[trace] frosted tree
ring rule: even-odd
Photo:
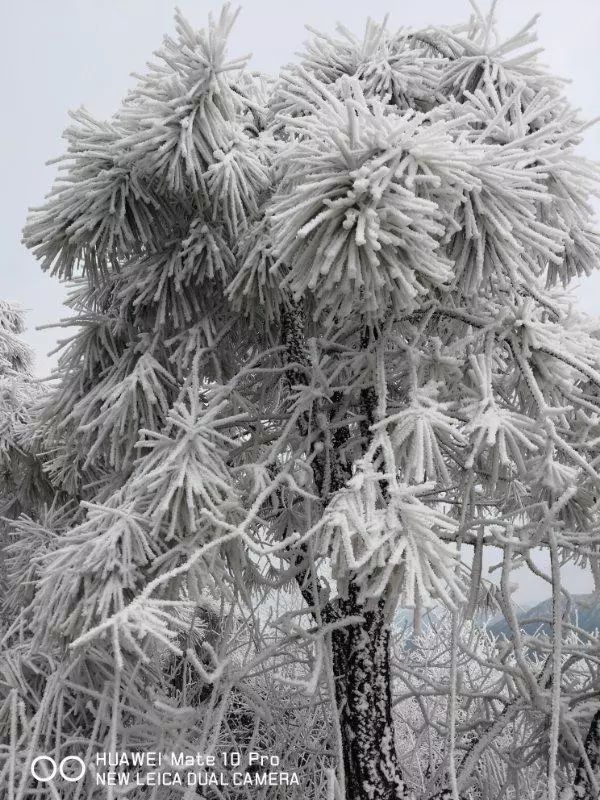
[[[101,123],[83,110],[74,113],[59,177],[44,206],[32,212],[24,238],[45,269],[71,284],[72,336],[63,344],[56,387],[38,424],[49,480],[67,499],[49,521],[19,520],[22,535],[44,531],[44,554],[17,624],[29,632],[32,652],[53,654],[44,664],[39,706],[32,716],[13,717],[11,753],[3,774],[22,775],[14,797],[24,797],[28,762],[46,741],[59,753],[69,742],[61,715],[65,696],[76,710],[69,719],[75,739],[88,726],[90,743],[157,742],[157,730],[194,740],[195,715],[184,694],[170,695],[164,676],[173,663],[199,686],[245,687],[244,677],[294,643],[303,658],[279,679],[310,696],[328,690],[333,720],[324,748],[335,768],[323,793],[352,800],[399,800],[412,796],[394,736],[390,628],[396,608],[444,604],[452,614],[447,762],[428,792],[448,799],[466,795],[457,773],[458,627],[486,598],[481,555],[491,545],[505,555],[498,601],[515,631],[508,672],[517,691],[541,717],[548,747],[541,759],[551,799],[576,776],[589,796],[598,785],[592,708],[577,717],[566,712],[560,566],[569,560],[598,569],[597,523],[600,351],[594,323],[577,310],[567,285],[596,267],[600,248],[589,199],[597,186],[597,169],[575,153],[585,127],[567,104],[562,85],[538,64],[531,23],[507,41],[497,39],[493,17],[475,11],[467,26],[411,31],[368,22],[364,36],[313,34],[299,60],[273,79],[254,73],[243,59],[228,61],[225,44],[235,16],[228,10],[198,33],[178,14],[175,29],[110,121]],[[511,568],[531,562],[534,547],[549,552],[555,609],[547,679],[526,658],[511,598]],[[268,642],[255,603],[285,588],[295,602],[271,624],[284,637]],[[250,628],[244,658],[223,646],[242,617]],[[220,607],[218,637],[211,639],[207,622]],[[3,708],[17,708],[20,689],[15,685]],[[485,741],[495,745],[493,725]]]
[[[0,583],[4,589],[6,548],[10,542],[6,520],[15,518],[24,512],[29,513],[38,503],[46,485],[39,461],[34,455],[28,425],[32,407],[41,394],[41,390],[31,371],[33,357],[32,352],[20,336],[24,329],[24,311],[16,304],[0,300]]]
[[[21,449],[19,443],[19,432],[23,425],[27,406],[31,399],[33,382],[31,372],[32,353],[19,336],[24,330],[22,310],[16,305],[0,300],[0,464],[2,468],[2,480],[0,484],[0,513],[7,515],[22,501],[22,477],[19,464],[19,456]]]

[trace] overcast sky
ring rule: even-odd
[[[19,242],[28,207],[40,204],[51,184],[55,169],[44,164],[64,151],[60,136],[68,122],[67,111],[83,105],[98,117],[109,117],[133,81],[129,74],[141,70],[166,33],[172,32],[175,2],[161,0],[1,0],[0,23],[4,32],[0,58],[0,87],[4,115],[0,127],[2,171],[0,246],[0,298],[19,302],[28,310],[26,339],[35,350],[38,375],[47,375],[55,359],[48,356],[61,333],[36,327],[52,324],[67,313],[62,304],[66,289],[44,273]],[[462,22],[471,13],[467,0],[370,0],[361,3],[356,0],[245,0],[231,39],[230,52],[233,56],[253,53],[253,67],[271,73],[292,59],[306,37],[305,24],[331,31],[338,20],[354,31],[361,31],[367,14],[378,20],[389,12],[392,27]],[[540,42],[546,50],[543,59],[554,73],[572,80],[566,91],[587,120],[600,116],[598,52],[600,45],[600,2],[596,0],[499,0],[500,31],[513,34],[537,12],[542,12],[538,26]],[[210,10],[217,11],[222,3],[203,0],[182,0],[177,4],[192,23],[201,28]],[[600,273],[584,282],[579,290],[580,304],[587,312],[600,314]],[[600,125],[589,130],[581,152],[600,161]],[[549,593],[532,578],[521,585],[519,595],[526,603]],[[570,570],[569,581],[574,591],[590,591],[589,574]]]

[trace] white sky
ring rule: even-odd
[[[26,341],[35,349],[38,375],[47,375],[55,359],[47,356],[61,332],[35,327],[51,324],[67,314],[62,304],[66,289],[46,275],[19,242],[28,207],[40,204],[50,187],[55,170],[44,163],[62,153],[61,133],[68,123],[67,111],[84,105],[98,117],[109,117],[132,82],[131,72],[141,71],[165,33],[172,33],[174,4],[166,0],[4,0],[0,4],[0,27],[4,32],[0,58],[0,92],[4,111],[0,134],[2,192],[0,196],[0,298],[19,302],[28,309]],[[252,66],[272,74],[292,58],[306,37],[305,24],[331,31],[338,19],[353,31],[361,31],[367,14],[379,20],[389,11],[392,27],[461,22],[471,13],[467,0],[371,0],[362,3],[357,0],[246,0],[230,41],[231,56],[253,53]],[[587,120],[600,116],[598,53],[600,46],[600,2],[596,0],[499,0],[500,27],[503,33],[513,33],[538,12],[542,13],[538,26],[540,42],[546,50],[543,59],[555,73],[573,81],[566,91]],[[210,10],[218,11],[222,3],[204,0],[181,0],[178,4],[191,23],[201,28]],[[578,292],[582,309],[600,315],[600,273],[585,281]],[[518,596],[525,603],[549,594],[536,578],[522,580]],[[600,125],[589,130],[581,152],[600,161]],[[589,575],[573,568],[568,573],[569,588],[582,593],[591,589]]]

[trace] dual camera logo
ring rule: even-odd
[[[33,759],[30,769],[31,774],[38,782],[49,782],[53,780],[58,772],[63,779],[68,782],[77,782],[82,779],[86,771],[86,766],[84,761],[78,756],[67,756],[57,763],[55,759],[46,755],[41,755]]]

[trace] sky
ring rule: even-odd
[[[35,350],[37,375],[48,376],[56,358],[50,355],[62,333],[49,327],[68,314],[62,303],[67,289],[45,273],[20,242],[28,207],[42,204],[56,171],[45,163],[63,152],[62,132],[69,122],[68,111],[83,106],[102,119],[110,116],[134,81],[130,73],[142,70],[165,34],[173,32],[174,2],[162,0],[0,0],[0,27],[4,32],[0,58],[0,92],[4,111],[0,134],[1,185],[0,206],[0,298],[18,302],[27,309],[25,339]],[[339,20],[356,33],[361,31],[368,15],[379,21],[388,13],[392,27],[459,23],[471,14],[468,0],[371,0],[365,3],[354,0],[245,0],[230,41],[230,56],[252,55],[252,67],[275,75],[281,65],[291,61],[307,37],[306,24],[330,32]],[[498,7],[500,32],[514,34],[537,12],[542,12],[538,25],[540,43],[545,49],[542,59],[554,73],[571,81],[565,91],[586,120],[600,117],[597,54],[600,43],[600,2],[596,0],[500,0]],[[600,272],[581,283],[577,291],[579,306],[589,313],[600,314]],[[182,0],[177,4],[193,25],[203,27],[209,11],[218,12],[222,3],[204,0]],[[522,580],[518,595],[526,605],[548,594],[537,579]],[[600,161],[600,124],[588,130],[580,152]],[[573,568],[566,576],[574,591],[590,591],[590,575]]]

